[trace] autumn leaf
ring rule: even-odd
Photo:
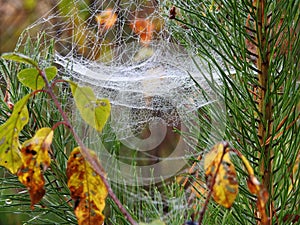
[[[98,14],[96,14],[95,19],[98,24],[99,24],[99,28],[102,29],[108,30],[108,29],[112,28],[115,23],[116,23],[117,19],[117,14],[113,12],[114,11],[110,8],[109,8]]]
[[[217,144],[212,148],[210,152],[207,153],[204,160],[204,164],[205,174],[207,177],[207,186],[212,189],[212,196],[215,201],[219,204],[227,208],[231,207],[238,193],[238,185],[235,168],[230,159],[229,152],[225,152],[229,145],[225,142]],[[212,180],[215,176],[215,181]]]
[[[256,202],[258,211],[262,222],[262,224],[269,224],[269,219],[266,212],[265,207],[266,209],[266,204],[269,198],[269,195],[263,184],[261,184],[255,176],[254,171],[252,167],[246,157],[241,154],[240,152],[236,151],[235,151],[238,155],[242,161],[247,171],[249,176],[247,180],[247,184],[250,192],[258,197]]]
[[[19,152],[19,134],[23,128],[28,122],[29,119],[27,106],[26,105],[30,95],[26,95],[14,105],[14,109],[11,116],[5,123],[0,126],[0,166],[6,167],[11,173],[15,174],[18,170],[21,167],[22,163]]]
[[[138,34],[140,38],[142,44],[147,45],[148,45],[151,40],[152,40],[153,34],[155,27],[153,23],[148,19],[136,18],[130,25],[130,26],[134,33]]]
[[[75,203],[75,214],[78,220],[78,225],[87,225],[102,224],[105,217],[102,213],[105,206],[105,200],[108,193],[106,188],[100,176],[95,173],[95,172],[88,162],[86,161],[81,153],[80,147],[76,147],[72,152],[68,160],[67,167],[68,186],[71,192],[71,196]],[[96,154],[91,151],[91,156],[97,159]]]
[[[18,74],[18,79],[23,85],[28,87],[32,89],[33,90],[37,90],[42,89],[45,85],[45,83],[42,77],[39,73],[39,71],[35,68],[28,68],[21,70]],[[49,81],[50,81],[56,76],[57,72],[57,68],[53,66],[51,67],[45,68],[45,74],[48,80]]]
[[[101,132],[104,126],[110,115],[110,110],[111,108],[110,103],[108,99],[97,99],[93,91],[90,87],[80,87],[76,84],[73,82],[69,81],[70,85],[71,85],[71,89],[75,102],[76,105],[79,111],[81,116],[87,124],[88,124],[93,127],[99,132]]]
[[[20,181],[22,183],[26,186],[29,191],[30,196],[31,200],[31,207],[33,210],[33,205],[37,203],[41,200],[45,193],[44,187],[45,181],[42,174],[41,167],[45,170],[50,166],[50,162],[51,160],[48,153],[53,137],[53,130],[50,128],[41,128],[35,133],[34,137],[24,142],[22,146],[21,153],[22,160],[23,164],[17,174]]]

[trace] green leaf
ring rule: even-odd
[[[45,85],[45,83],[39,72],[36,68],[28,68],[21,70],[18,74],[18,78],[21,83],[26,86],[32,89],[33,90],[37,90],[42,89]],[[48,80],[49,81],[50,81],[56,76],[57,72],[57,68],[53,66],[45,69],[45,73]]]
[[[81,116],[85,122],[94,128],[99,132],[101,132],[104,126],[110,115],[110,110],[111,108],[110,103],[108,99],[97,99],[93,91],[90,87],[79,87],[76,83],[69,81],[69,82],[71,86],[71,90],[75,101],[76,107],[77,107],[79,111]]]
[[[57,74],[57,68],[54,66],[49,67],[45,68],[46,78],[47,76],[48,81],[50,81],[54,79]]]
[[[19,153],[19,134],[23,128],[28,122],[29,118],[28,112],[26,104],[31,94],[28,94],[15,104],[14,109],[11,116],[5,123],[0,126],[0,166],[6,167],[11,173],[15,174],[21,166],[22,162]]]
[[[20,53],[3,53],[1,57],[5,59],[10,60],[17,62],[29,64],[35,67],[38,67],[38,63],[29,57]]]
[[[156,220],[150,223],[139,223],[139,225],[165,225],[165,223],[159,220]]]

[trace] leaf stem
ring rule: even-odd
[[[216,178],[221,164],[223,160],[223,158],[226,152],[226,149],[224,148],[223,152],[217,167],[216,171],[213,176],[212,179],[212,181],[209,187],[209,191],[207,195],[206,199],[202,208],[199,214],[199,217],[198,224],[201,225],[204,218],[204,215],[205,213],[210,199],[213,191],[213,188],[216,182]]]
[[[108,191],[108,193],[110,197],[116,204],[122,213],[126,218],[131,225],[138,225],[138,224],[129,213],[125,208],[117,197],[114,193],[109,183],[106,178],[106,175],[103,168],[99,163],[98,161],[93,158],[79,136],[78,135],[71,124],[69,119],[62,108],[60,103],[57,98],[52,89],[52,87],[48,80],[44,71],[39,68],[37,68],[45,83],[46,89],[46,90],[50,96],[61,115],[63,119],[65,126],[69,128],[82,151],[82,153],[87,161],[88,161],[95,171],[101,178]]]

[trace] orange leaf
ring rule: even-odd
[[[248,187],[251,193],[256,195],[257,197],[257,202],[256,200],[257,208],[263,225],[264,224],[268,224],[269,219],[266,213],[265,209],[267,201],[268,201],[269,195],[267,191],[264,186],[260,183],[254,175],[249,175],[247,182]]]
[[[235,151],[238,155],[242,161],[247,171],[249,176],[247,180],[247,184],[249,189],[251,193],[257,196],[257,202],[256,200],[257,208],[258,212],[259,212],[258,216],[259,216],[261,220],[261,224],[266,225],[264,224],[269,224],[269,219],[265,210],[267,201],[268,201],[269,195],[266,189],[258,180],[254,175],[254,171],[252,167],[246,157],[242,155],[239,151],[235,150]]]
[[[147,45],[148,45],[151,40],[152,40],[153,34],[155,28],[152,22],[147,19],[135,19],[130,25],[131,29],[137,34],[139,35],[141,40],[142,44]]]
[[[68,161],[67,168],[68,186],[71,192],[71,198],[76,201],[75,210],[75,214],[78,220],[78,225],[86,225],[103,224],[105,216],[102,213],[105,206],[105,200],[107,196],[107,190],[100,176],[96,174],[90,164],[86,161],[81,153],[80,147],[76,147],[72,152],[70,156]],[[97,157],[95,153],[91,151],[92,156],[95,158]]]
[[[204,164],[205,174],[207,177],[207,186],[210,187],[213,183],[212,192],[212,196],[215,201],[219,204],[227,208],[230,208],[234,201],[238,193],[238,184],[236,175],[236,171],[234,166],[231,162],[229,152],[225,152],[229,145],[225,142],[217,144],[212,148],[210,152],[207,153],[204,160]],[[213,181],[214,175],[215,177],[215,181]]]
[[[28,189],[30,194],[31,202],[31,207],[33,210],[33,205],[37,203],[41,200],[45,193],[44,187],[45,181],[42,174],[41,167],[42,165],[45,171],[50,164],[50,160],[51,160],[49,156],[48,151],[52,142],[53,134],[53,130],[50,128],[42,128],[37,131],[34,137],[28,140],[23,143],[21,151],[22,165],[17,174],[19,179]]]
[[[100,28],[107,30],[113,27],[117,20],[117,14],[113,12],[114,11],[110,8],[104,11],[99,14],[98,13],[95,17],[96,22],[98,23]]]

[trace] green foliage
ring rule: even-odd
[[[76,134],[64,112],[53,91],[50,82],[57,74],[57,70],[54,66],[43,69],[39,67],[37,62],[21,54],[15,53],[3,55],[5,59],[12,60],[16,62],[27,63],[36,67],[34,68],[28,68],[21,70],[18,74],[18,78],[22,80],[22,83],[36,91],[27,95],[15,104],[13,112],[10,118],[0,128],[2,137],[0,153],[1,159],[1,165],[7,168],[13,173],[18,172],[18,176],[20,180],[28,189],[30,193],[31,203],[32,210],[34,205],[40,202],[45,193],[44,187],[45,181],[40,169],[41,162],[46,170],[50,164],[50,159],[47,152],[50,151],[50,145],[52,144],[53,132],[50,128],[41,128],[31,139],[24,142],[21,151],[21,158],[19,154],[19,134],[22,130],[29,120],[28,115],[27,104],[29,97],[37,95],[41,88],[45,87],[45,91],[50,97],[61,114],[63,119],[62,123],[66,125],[70,129],[81,148],[82,154],[87,158],[88,162],[93,163],[90,154]],[[95,99],[95,102],[88,104],[93,104],[89,109],[96,107],[93,117],[97,122],[98,130],[103,128],[110,112],[110,104],[108,100],[105,101],[105,106],[102,101]],[[78,220],[79,224],[83,224],[90,219],[93,215],[88,213],[84,221],[79,215]],[[86,207],[76,208],[76,215],[81,214]],[[103,169],[100,167],[100,172],[96,171],[100,176],[100,180],[106,178],[102,174]],[[103,199],[95,199],[92,201],[99,201],[102,206],[101,213],[104,207]],[[74,85],[78,91],[82,89],[72,82],[72,88],[74,95]],[[105,111],[97,109],[97,107],[106,107]],[[96,170],[98,165],[94,164],[91,170]],[[95,96],[90,88],[89,96]],[[54,124],[52,129],[55,129],[60,123]],[[86,96],[84,92],[80,92],[81,95]],[[92,180],[87,182],[94,184]],[[92,175],[95,171],[89,173]],[[73,160],[72,156],[69,161]],[[95,202],[90,204],[95,205]],[[107,183],[104,187],[106,189]]]
[[[261,181],[268,191],[269,199],[265,207],[266,212],[271,221],[262,221],[263,224],[286,224],[300,214],[300,208],[296,206],[299,201],[298,191],[299,187],[298,178],[290,174],[299,174],[298,167],[299,161],[295,161],[300,153],[299,108],[297,109],[300,99],[299,70],[300,66],[299,62],[300,40],[299,29],[300,25],[299,14],[300,1],[261,1],[257,0],[255,5],[250,1],[200,1],[194,0],[182,1],[178,0],[174,2],[178,14],[172,22],[174,38],[200,56],[206,66],[198,65],[203,74],[212,74],[216,72],[220,75],[220,84],[210,77],[206,76],[207,81],[214,92],[223,98],[228,114],[218,113],[222,119],[226,115],[227,127],[224,139],[230,141],[235,148],[242,152],[255,168],[255,174],[259,174]],[[245,184],[240,186],[240,194],[232,208],[233,218],[226,224],[253,224],[258,223],[257,204],[252,194],[244,188]],[[238,164],[237,172],[241,177],[244,173],[243,166]],[[219,213],[220,217],[226,221],[225,215]],[[208,209],[207,214],[211,214]]]
[[[79,14],[81,18],[82,19],[86,19],[89,14],[88,10],[86,10],[86,4],[87,6],[90,1],[91,0],[83,0],[79,1],[69,0],[63,0],[59,2],[58,6],[60,10],[65,16],[69,15],[70,11],[76,11],[80,12]]]
[[[38,63],[29,57],[25,55],[18,53],[5,53],[1,55],[1,57],[8,60],[12,60],[16,62],[23,63],[31,65],[35,67],[38,67]]]
[[[74,97],[75,103],[81,115],[81,116],[85,121],[88,124],[94,128],[99,132],[101,132],[106,122],[110,115],[110,104],[108,99],[97,99],[91,87],[80,87],[76,84],[73,82],[69,81],[70,87],[71,85],[71,90]]]
[[[41,174],[39,163],[43,162],[45,170],[50,163],[48,155],[48,150],[53,156],[53,152],[49,148],[52,142],[53,131],[47,127],[51,135],[47,135],[40,143],[40,130],[29,140],[24,142],[21,151],[22,161],[19,157],[20,164],[18,169],[18,176],[22,183],[26,185],[30,193],[31,202],[31,206],[36,208],[40,205],[44,207],[47,203],[49,196],[57,197],[61,200],[56,202],[49,202],[50,206],[56,206],[52,213],[58,214],[61,208],[57,207],[57,203],[62,201],[66,204],[70,206],[66,198],[69,194],[62,194],[60,187],[57,192],[53,192],[52,188],[57,189],[58,187],[51,186],[50,192],[45,195],[44,186],[45,182],[43,177],[44,175],[47,184],[52,184],[52,178],[57,179],[56,184],[61,181],[64,185],[63,186],[67,191],[65,176],[61,176],[64,170],[51,164],[50,171],[45,171]],[[59,125],[64,125],[69,129],[80,148],[81,153],[91,165],[90,173],[93,178],[96,172],[100,177],[111,198],[115,202],[119,202],[112,190],[107,183],[105,174],[103,169],[97,160],[84,145],[72,126],[67,116],[67,111],[63,111],[62,107],[55,94],[53,88],[56,83],[56,80],[48,80],[48,76],[51,79],[56,75],[57,69],[53,67],[48,67],[44,69],[40,68],[37,63],[33,60],[20,54],[6,54],[5,57],[16,62],[25,62],[35,66],[35,69],[27,68],[20,71],[18,78],[22,79],[22,83],[36,91],[28,94],[24,98],[26,102],[22,99],[16,102],[13,114],[23,115],[23,113],[19,113],[20,103],[24,108],[30,97],[47,94],[60,114],[61,119],[54,123],[50,122],[53,130],[58,130]],[[85,87],[80,87],[73,82],[69,82],[72,92],[74,95],[75,103],[78,107],[83,119],[88,123],[90,122],[90,117],[92,117],[93,121],[97,121],[96,125],[91,124],[96,130],[101,131],[109,116],[110,112],[110,104],[108,100],[104,100],[96,99],[92,89]],[[99,211],[100,215],[104,206],[104,200],[87,198],[86,200],[82,199],[82,207],[78,207],[75,202],[75,210],[79,224],[85,224],[86,221],[90,221],[94,214],[92,211],[95,204],[88,201],[98,201],[102,205]],[[118,203],[117,205],[125,219],[132,224],[137,224],[123,206]],[[47,219],[43,219],[38,216],[33,218],[46,224]],[[93,179],[84,181],[85,182],[90,182],[91,185],[97,188],[97,184],[93,183]],[[45,118],[40,117],[40,123],[45,119],[49,119],[48,114]],[[69,216],[64,215],[64,220],[71,221]],[[8,119],[8,123],[12,120],[18,119],[13,116]],[[30,127],[31,133],[35,133],[34,127]],[[54,159],[54,163],[58,161],[58,154]],[[91,192],[92,196],[95,191],[88,189],[86,190]],[[39,77],[43,77],[40,82],[36,82]],[[45,209],[45,212],[49,213],[53,210]],[[69,162],[73,161],[75,157],[70,157]],[[6,105],[8,96],[3,102]],[[19,129],[22,133],[26,130]],[[84,220],[81,215],[86,215]],[[26,123],[30,120],[26,117]],[[25,121],[22,116],[21,121]],[[41,101],[46,97],[44,95]],[[84,107],[89,109],[85,111]],[[86,192],[83,196],[86,198]],[[88,202],[88,208],[85,206]],[[60,179],[56,178],[61,175]],[[53,144],[56,142],[54,138]],[[59,166],[65,165],[61,163]],[[44,81],[44,86],[41,82]],[[44,90],[37,89],[38,87]],[[59,137],[64,139],[64,136]],[[83,183],[78,181],[78,184]],[[7,165],[5,166],[10,169]]]
[[[246,186],[244,165],[233,159],[240,180],[239,194],[229,211],[211,202],[207,205],[203,224],[253,224],[261,222],[265,224],[289,224],[299,216],[299,150],[300,135],[299,126],[299,102],[300,98],[299,71],[300,40],[299,36],[299,2],[285,0],[273,2],[257,1],[255,6],[251,2],[194,0],[182,1],[174,1],[177,12],[174,22],[171,26],[174,30],[174,38],[196,53],[205,61],[207,66],[198,65],[200,70],[206,68],[203,73],[212,75],[216,71],[220,76],[220,83],[207,75],[207,82],[215,94],[222,97],[227,111],[211,112],[204,107],[198,111],[202,127],[199,148],[206,148],[211,129],[218,131],[218,127],[211,127],[211,120],[217,118],[227,121],[224,138],[243,154],[254,167],[254,173],[259,175],[259,179],[269,193],[269,200],[266,205],[258,206],[256,195],[259,190],[248,190]],[[1,71],[4,77],[4,83],[1,87],[0,118],[0,147],[1,165],[6,165],[5,161],[19,161],[18,145],[32,137],[37,129],[43,127],[55,127],[51,156],[53,160],[49,169],[44,172],[46,195],[31,214],[35,218],[30,222],[38,224],[53,224],[53,221],[62,224],[76,224],[65,173],[69,151],[77,144],[71,131],[59,125],[63,124],[71,127],[64,117],[70,114],[70,90],[65,85],[52,80],[57,74],[57,69],[51,66],[53,48],[46,46],[40,48],[43,44],[39,38],[37,49],[33,53],[30,47],[24,49],[25,55],[30,55],[33,59],[21,54],[4,54],[0,61]],[[126,206],[127,211],[138,221],[147,217],[160,218],[166,213],[163,204],[165,197],[156,189],[144,191],[146,195],[136,201],[134,193],[142,193],[141,187],[130,187],[118,184],[112,186],[117,196]],[[76,105],[83,119],[98,131],[102,130],[105,122],[109,116],[109,101],[97,99],[91,88],[79,86],[72,82],[68,82]],[[12,204],[3,204],[6,208],[15,206],[18,211],[26,212],[30,199],[22,194],[23,188],[15,177],[5,173],[1,181],[1,198],[11,200]],[[170,224],[183,224],[190,215],[198,216],[197,212],[202,209],[201,200],[194,206],[187,205],[185,210],[179,209],[177,202],[168,202],[169,218]],[[107,224],[133,224],[119,207],[114,198],[110,198],[106,201],[109,206]],[[162,185],[169,200],[175,198],[185,201],[184,192],[180,186]],[[60,7],[64,8],[66,14],[71,10],[82,7],[62,1]],[[110,144],[111,149],[119,150],[119,141],[114,139]],[[61,111],[57,110],[57,102],[50,101],[58,92]],[[20,165],[14,162],[9,168],[12,173],[16,172]],[[270,221],[264,219],[258,212],[265,212],[270,217]],[[160,221],[154,221],[148,225],[164,224]],[[22,111],[26,104],[30,105],[29,111]],[[50,89],[49,82],[54,84],[49,98]],[[35,90],[31,96],[27,87]],[[12,113],[9,103],[15,104]],[[133,193],[125,197],[124,193]],[[6,60],[14,60],[13,64]],[[255,178],[251,182],[257,184]],[[33,44],[28,39],[28,45]]]
[[[0,185],[1,223],[10,224],[22,224],[26,222],[28,224],[51,224],[55,223],[62,224],[76,224],[76,218],[73,212],[72,204],[70,204],[68,196],[69,192],[67,185],[67,179],[65,173],[68,153],[67,149],[72,148],[75,144],[74,140],[69,131],[62,126],[58,126],[55,130],[54,136],[54,140],[51,146],[53,151],[51,155],[56,160],[52,160],[50,168],[43,172],[45,180],[45,187],[46,193],[39,205],[35,205],[34,212],[30,208],[30,199],[27,190],[18,180],[18,176],[13,176],[2,168],[0,168],[1,175],[0,178]],[[28,123],[20,132],[19,138],[21,143],[31,138],[38,128],[47,127],[51,127],[57,122],[62,120],[61,114],[55,109],[54,103],[50,101],[46,93],[41,92],[33,97],[29,98],[27,103],[28,107],[29,119]],[[26,65],[19,65],[18,63],[6,61],[0,58],[0,70],[5,82],[1,83],[0,100],[0,123],[2,124],[10,118],[11,112],[4,97],[5,93],[9,93],[9,102],[16,104],[21,99],[29,94],[29,89],[23,86],[17,79],[17,74],[23,69],[27,68]],[[35,43],[28,42],[24,49],[25,54],[33,56],[35,61],[41,57],[47,61],[47,63],[43,62],[44,67],[49,67],[52,61],[51,46],[42,47],[38,41]],[[65,87],[59,82],[53,90],[59,94],[63,110],[67,113],[70,112],[69,93]],[[3,220],[5,211],[11,217],[7,220]],[[11,214],[13,214],[13,221]]]
[[[45,82],[41,76],[39,75],[39,71],[35,68],[28,68],[21,70],[18,74],[18,78],[19,80],[23,85],[28,87],[32,89],[33,90],[37,90],[41,89],[45,86]],[[57,68],[53,66],[51,67],[45,68],[45,73],[48,81],[51,81],[56,76],[57,72]]]
[[[147,223],[140,223],[140,225],[165,225],[165,223],[159,220],[156,220],[150,223],[145,224]]]
[[[0,165],[5,167],[10,170],[11,173],[15,174],[21,165],[21,159],[19,153],[19,137],[20,133],[25,125],[27,124],[29,120],[28,116],[27,102],[30,96],[31,95],[27,95],[20,100],[20,101],[15,104],[14,109],[11,116],[5,123],[0,126]]]

